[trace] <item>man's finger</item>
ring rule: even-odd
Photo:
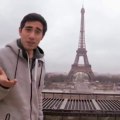
[[[4,73],[1,71],[3,71],[1,67],[0,68],[0,74]]]
[[[5,75],[6,75],[3,69],[0,67],[0,75],[4,74]]]
[[[7,87],[11,87],[15,85],[17,81],[15,80],[2,80],[1,83],[2,86]]]

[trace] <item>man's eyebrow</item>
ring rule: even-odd
[[[25,26],[25,28],[34,28],[31,26]],[[42,29],[38,27],[36,27],[37,30],[42,31]]]
[[[32,28],[32,26],[26,26],[23,28]]]
[[[38,27],[36,29],[40,31],[42,31],[42,29]]]

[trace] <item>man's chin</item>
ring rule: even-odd
[[[27,51],[31,51],[35,49],[34,47],[27,47],[26,49]]]

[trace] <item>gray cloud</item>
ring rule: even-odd
[[[80,32],[80,22],[81,16],[80,11],[83,4],[85,9],[85,38],[88,54],[89,61],[92,66],[93,72],[104,73],[120,73],[120,67],[119,63],[120,55],[119,53],[120,47],[119,48],[120,42],[120,28],[119,24],[120,18],[120,7],[118,6],[120,3],[118,0],[84,0],[84,2],[79,0],[35,0],[37,1],[29,0],[19,0],[21,1],[15,0],[10,1],[8,0],[1,0],[0,11],[0,17],[1,15],[0,24],[1,28],[0,33],[0,46],[2,47],[9,42],[19,37],[18,32],[19,24],[23,16],[28,13],[33,12],[37,12],[42,14],[46,19],[48,23],[48,30],[40,46],[45,50],[46,66],[47,72],[69,72],[70,68],[74,61],[76,55],[76,51],[78,47],[79,36]]]

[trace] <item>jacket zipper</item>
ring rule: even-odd
[[[33,59],[31,63],[30,74],[31,85],[30,88],[31,89],[30,92],[31,92],[30,97],[30,120],[32,120],[32,101],[33,94],[32,90],[33,88],[32,81],[33,83],[32,78],[33,80],[32,72],[35,60],[34,62]],[[41,69],[39,82],[38,87],[39,88],[41,84],[41,79],[42,73],[43,63],[41,63]],[[30,64],[30,61],[29,62]]]
[[[30,120],[32,120],[32,87],[33,89],[32,82],[32,68],[30,71],[31,79],[31,83],[30,90],[31,88],[30,93],[31,91],[30,98]]]
[[[32,120],[32,99],[33,95],[32,90],[33,89],[32,80],[33,79],[32,72],[34,62],[33,59],[31,63],[30,74],[31,81],[30,90],[31,88],[30,93],[31,91],[30,98],[30,120]]]
[[[28,64],[29,75],[30,83],[30,120],[32,120],[32,67],[30,65],[30,59],[28,55],[28,54],[27,52]]]

